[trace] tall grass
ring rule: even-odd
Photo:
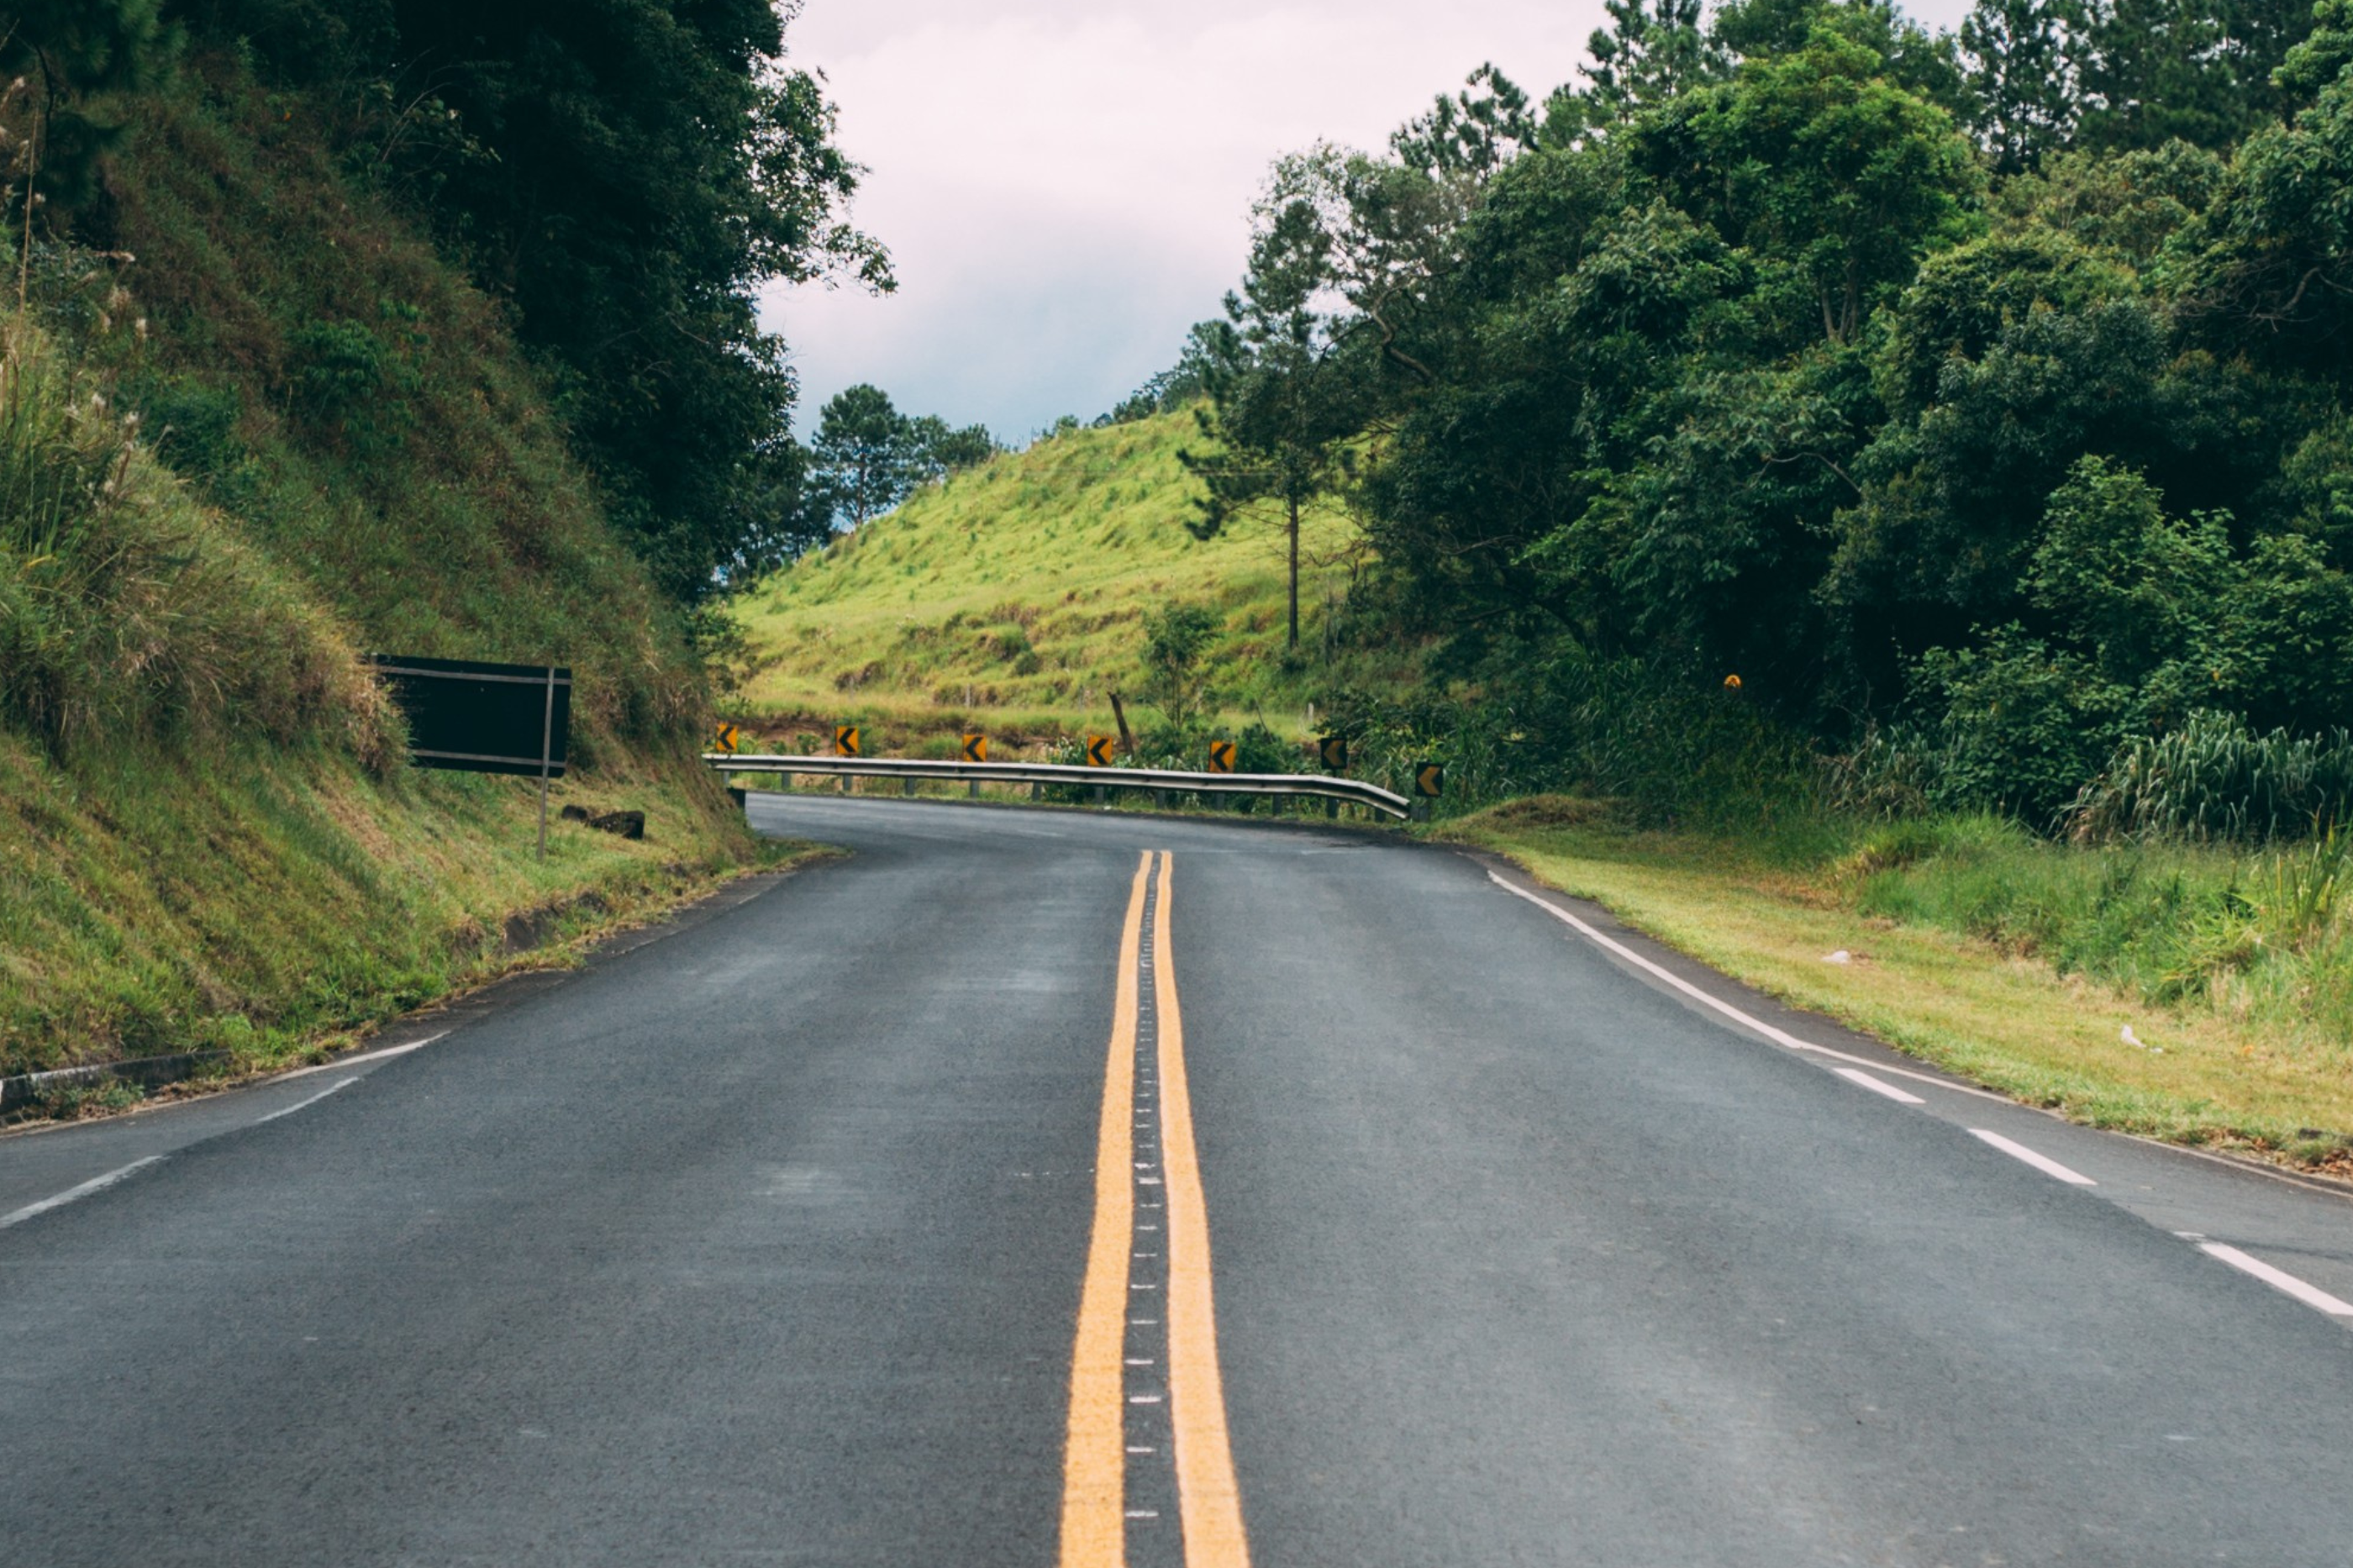
[[[2296,737],[2283,730],[2259,735],[2235,715],[2201,711],[2167,735],[2129,740],[2102,776],[2087,786],[2068,815],[2072,835],[2094,840],[2122,835],[2168,837],[2194,840],[2266,841],[2327,832],[2344,820],[2353,803],[2353,733],[2342,728],[2322,736]]]
[[[282,743],[322,737],[347,745],[370,766],[385,766],[396,749],[393,716],[328,615],[194,501],[137,444],[137,416],[118,416],[97,384],[74,373],[45,336],[24,320],[10,320],[0,332],[0,721],[38,738],[58,754],[94,740],[184,740],[246,733]]]
[[[2353,837],[2333,829],[2307,841],[2257,848],[2148,840],[2091,846],[2039,839],[2010,820],[1991,815],[1900,821],[1870,830],[1840,867],[1837,880],[1861,913],[1972,934],[2166,1005],[2195,1003],[2252,1016],[2337,1053],[2353,1044],[2353,927],[2345,896]]]

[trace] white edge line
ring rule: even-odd
[[[114,1171],[85,1182],[69,1189],[0,1216],[0,1229],[5,1229],[108,1188],[147,1166],[159,1163],[165,1155],[153,1155],[143,1158]]]
[[[1901,1104],[1917,1106],[1926,1103],[1922,1098],[1894,1086],[1857,1068],[1841,1066],[1831,1069],[1838,1075],[1871,1091]]]
[[[2082,1186],[2094,1186],[2097,1184],[2094,1180],[2052,1159],[1991,1131],[1978,1128],[1968,1128],[1971,1134],[1989,1145],[2061,1181]]]
[[[2353,1305],[2234,1247],[2209,1241],[2200,1243],[2198,1249],[2330,1316],[2353,1317]]]
[[[258,1118],[247,1126],[251,1127],[259,1126],[289,1115],[312,1105],[357,1081],[355,1078],[342,1080],[293,1104]]]
[[[445,1037],[453,1031],[446,1029],[434,1035],[414,1041],[355,1056],[343,1058],[281,1074],[266,1082],[282,1082],[322,1072],[376,1063],[414,1051]]]
[[[1632,963],[1686,995],[1777,1044],[1793,1050],[1810,1052],[1941,1089],[2009,1105],[2016,1103],[2008,1097],[1930,1075],[1892,1067],[1799,1038],[1752,1016],[1702,989],[1600,931],[1588,922],[1535,894],[1517,887],[1490,868],[1486,874],[1495,885],[1564,922],[1598,945]]]

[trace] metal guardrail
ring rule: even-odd
[[[1392,791],[1358,780],[1306,774],[1246,774],[1055,764],[705,752],[702,760],[722,773],[803,774],[967,783],[983,782],[1087,786],[1100,791],[1117,790],[1250,795],[1279,798],[1314,798],[1356,805],[1401,821],[1412,816],[1412,802]]]

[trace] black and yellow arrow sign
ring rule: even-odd
[[[713,749],[732,754],[737,752],[740,732],[737,725],[723,722],[716,726]]]
[[[971,763],[986,763],[987,759],[987,737],[981,733],[966,733],[962,736],[962,747],[963,760]]]
[[[1414,792],[1422,798],[1437,798],[1442,794],[1445,768],[1441,763],[1421,762],[1414,765]]]
[[[1226,740],[1212,740],[1209,744],[1209,771],[1214,773],[1229,773],[1235,770],[1235,742]]]
[[[1327,770],[1336,773],[1345,773],[1348,763],[1348,746],[1345,737],[1333,735],[1319,738],[1318,744],[1322,763]]]
[[[1112,766],[1115,737],[1091,734],[1087,739],[1085,753],[1087,765],[1100,767]]]
[[[836,727],[834,745],[835,754],[841,757],[855,758],[861,755],[861,731],[857,726],[840,725]]]

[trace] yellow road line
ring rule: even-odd
[[[1123,1385],[1133,1213],[1132,1130],[1141,934],[1152,857],[1145,853],[1135,874],[1121,946],[1098,1144],[1095,1212],[1074,1348],[1068,1419],[1060,1560],[1062,1568],[1123,1568],[1124,1562],[1124,1426]]]
[[[1247,1568],[1249,1557],[1231,1455],[1217,1346],[1208,1230],[1191,1118],[1171,937],[1171,855],[1162,850],[1158,857],[1158,894],[1154,937],[1158,1068],[1169,1246],[1166,1306],[1171,1415],[1187,1568]]]

